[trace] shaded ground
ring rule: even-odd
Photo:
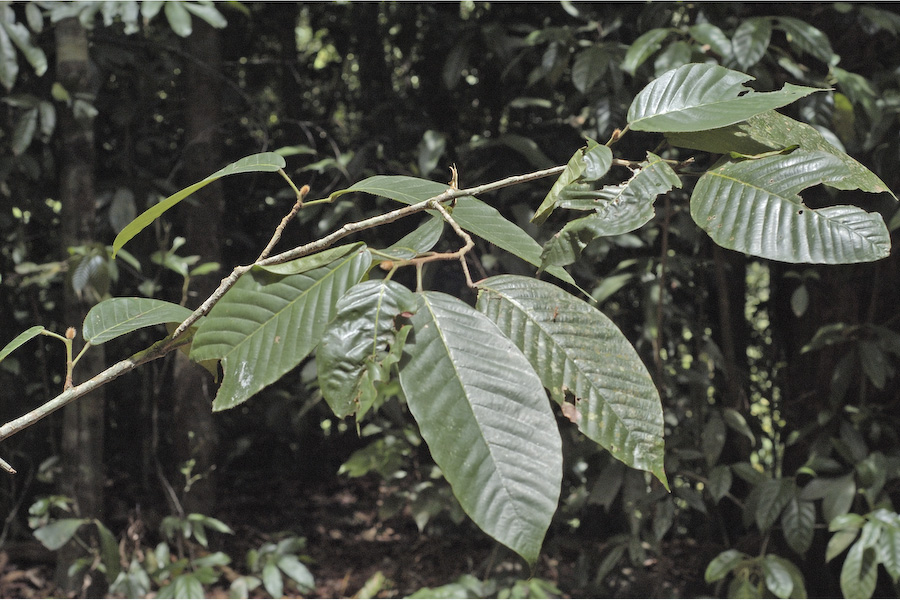
[[[337,479],[313,485],[261,477],[242,492],[222,499],[217,516],[235,529],[235,536],[219,536],[220,548],[232,557],[235,572],[243,572],[245,551],[288,534],[306,537],[308,564],[316,579],[316,598],[366,597],[366,591],[374,592],[374,598],[404,597],[424,587],[435,587],[455,581],[460,575],[471,574],[479,578],[500,577],[525,580],[530,576],[522,561],[470,526],[452,527],[441,533],[420,534],[411,517],[401,516],[381,522],[377,517],[378,501],[385,493],[380,478]],[[626,565],[612,573],[608,582],[609,597],[669,598],[702,596],[713,591],[702,584],[702,575],[708,558],[686,543],[668,544],[662,556],[650,560],[639,571]],[[52,555],[31,542],[0,553],[0,598],[63,597],[52,585]],[[549,545],[534,575],[557,583],[564,597],[583,597],[596,595],[577,588],[578,544]],[[228,581],[210,591],[210,597],[228,598]],[[287,589],[288,597],[302,597]],[[254,597],[267,597],[260,589]]]

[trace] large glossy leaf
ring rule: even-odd
[[[836,157],[844,164],[847,172],[842,176],[824,183],[828,186],[845,190],[858,189],[873,193],[889,192],[894,195],[885,183],[866,167],[828,142],[815,128],[785,116],[773,110],[752,117],[745,122],[714,130],[699,132],[666,134],[671,145],[727,155],[731,151],[751,155],[798,145],[801,150],[824,152]]]
[[[745,120],[754,115],[789,104],[820,89],[786,84],[781,91],[760,93],[751,90],[742,84],[755,78],[749,75],[710,64],[689,64],[667,72],[646,86],[633,101],[627,113],[628,126],[634,130],[662,132],[675,132],[698,131],[723,127]]]
[[[328,326],[318,347],[316,358],[319,383],[323,396],[335,414],[342,418],[357,411],[360,405],[360,395],[364,392],[359,388],[365,372],[386,356],[399,328],[395,319],[404,312],[412,314],[416,308],[416,297],[407,288],[393,281],[376,280],[360,283],[349,290],[338,302],[336,316]]]
[[[453,218],[464,229],[537,267],[541,265],[541,246],[523,230],[503,217],[496,209],[472,196],[458,198],[452,213]],[[413,204],[427,200],[446,191],[448,186],[432,181],[404,176],[372,176],[346,189],[333,193],[331,199],[350,192],[363,192],[392,199],[407,204]],[[560,267],[548,268],[547,272],[568,283],[575,283],[570,275]]]
[[[334,316],[338,299],[362,278],[371,263],[370,253],[366,250],[343,257],[330,265],[295,275],[278,275],[256,267],[246,274],[226,293],[205,318],[193,340],[191,358],[196,361],[219,359],[222,363],[224,377],[213,405],[213,410],[222,410],[236,406],[278,379],[307,356],[317,345],[327,325]]]
[[[618,235],[637,229],[651,220],[655,214],[653,205],[657,197],[668,192],[674,187],[681,188],[681,181],[672,168],[656,155],[648,152],[648,158],[627,182],[595,189],[588,183],[574,183],[567,186],[560,192],[560,207],[584,210],[595,210],[596,214],[569,222],[545,244],[542,254],[542,266],[551,265],[564,266],[575,262],[589,243],[598,237]]]
[[[843,176],[846,172],[844,164],[834,156],[826,153],[796,151],[791,154],[773,156],[756,160],[728,161],[703,175],[695,187],[690,203],[692,217],[719,245],[755,256],[793,263],[799,262],[836,264],[873,261],[887,256],[890,251],[890,238],[883,220],[877,213],[869,213],[857,207],[837,206],[814,210],[804,205],[797,193],[804,189]]]
[[[145,298],[112,298],[99,303],[90,309],[85,319],[82,332],[84,339],[94,345],[98,345],[145,327],[168,323],[181,323],[193,312],[183,306],[160,300]]]
[[[621,66],[622,70],[633,75],[639,66],[645,62],[650,56],[661,48],[662,41],[672,32],[669,29],[657,28],[648,31],[637,38],[631,45],[626,53]]]
[[[561,439],[541,382],[520,350],[491,321],[461,301],[445,294],[429,292],[419,295],[418,309],[413,319],[414,341],[407,343],[409,358],[401,365],[400,380],[408,405],[432,454],[466,513],[487,533],[534,564],[559,499],[562,466]]]
[[[580,180],[592,181],[601,178],[610,167],[612,162],[612,152],[608,147],[600,145],[595,141],[589,140],[586,146],[576,151],[570,159],[565,169],[553,185],[532,218],[532,222],[541,225],[558,205],[560,201],[560,195],[564,189]]]
[[[791,549],[801,555],[805,554],[812,544],[815,527],[816,512],[814,502],[803,500],[796,494],[785,507],[781,519],[781,523],[784,537]]]
[[[794,484],[792,480],[780,478],[766,481],[759,488],[759,495],[755,513],[755,520],[760,531],[767,532],[779,517],[786,506],[794,496]]]
[[[664,466],[663,412],[660,399],[649,373],[630,343],[612,321],[593,307],[550,283],[514,275],[502,275],[481,281],[477,308],[486,314],[525,354],[553,398],[570,412],[581,431],[627,465],[650,472],[668,487]]]
[[[147,210],[126,226],[116,237],[113,243],[113,256],[132,238],[149,225],[166,211],[191,194],[211,183],[223,177],[236,174],[254,172],[275,172],[285,167],[285,159],[273,151],[249,156],[233,163],[202,180],[168,197]],[[167,3],[167,7],[172,4],[179,3]]]
[[[845,558],[840,575],[840,587],[845,598],[871,598],[876,588],[878,563],[875,549],[864,545],[860,541],[853,545]]]

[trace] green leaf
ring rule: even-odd
[[[761,532],[767,532],[777,520],[783,510],[794,496],[794,485],[792,480],[786,479],[776,479],[767,481],[760,485],[760,493],[755,515],[757,525]]]
[[[316,346],[336,311],[336,302],[341,295],[362,279],[371,262],[371,254],[366,250],[342,258],[333,264],[300,274],[281,276],[256,268],[244,275],[221,299],[204,319],[194,338],[191,351],[191,360],[199,361],[221,358],[224,377],[213,405],[213,410],[222,410],[236,406],[278,379],[305,358]]]
[[[24,344],[45,331],[45,328],[41,326],[34,326],[20,334],[0,350],[0,362],[11,353]]]
[[[105,567],[106,571],[105,576],[108,582],[115,581],[122,569],[120,561],[119,550],[118,544],[116,538],[109,529],[98,520],[94,519],[94,523],[97,527],[100,540],[101,559]]]
[[[471,196],[458,198],[452,212],[453,219],[465,230],[528,262],[536,267],[540,267],[541,246],[523,230],[503,217],[497,210]],[[437,196],[449,189],[447,185],[432,181],[404,176],[372,176],[346,189],[330,194],[329,199],[333,200],[343,194],[354,192],[363,192],[392,199],[407,204],[415,204]],[[547,272],[568,283],[575,283],[570,275],[560,267],[547,268]]]
[[[559,197],[563,189],[583,178],[588,165],[587,158],[588,154],[593,155],[592,164],[596,166],[589,175],[591,180],[599,179],[603,174],[597,174],[603,163],[608,162],[603,172],[608,171],[612,161],[612,154],[610,149],[589,139],[587,145],[575,152],[568,162],[566,167],[543,200],[531,220],[535,224],[541,225],[557,206],[559,202]]]
[[[857,490],[853,474],[849,474],[835,478],[816,478],[809,482],[803,489],[800,498],[808,500],[823,499],[822,509],[825,520],[830,524],[837,518],[842,517],[848,513],[850,509]]]
[[[490,320],[461,301],[443,293],[420,293],[417,311],[413,318],[414,337],[406,346],[410,357],[400,367],[400,380],[409,407],[434,458],[466,513],[487,533],[534,564],[558,502],[562,469],[561,438],[540,380],[525,357]]]
[[[859,189],[871,193],[887,192],[896,197],[882,180],[866,167],[827,141],[815,128],[785,116],[775,111],[768,111],[743,122],[728,127],[702,132],[683,134],[666,134],[670,143],[677,146],[721,154],[735,151],[750,155],[797,145],[801,150],[825,152],[840,159],[845,167],[845,172],[841,177],[823,182],[830,187],[845,190]]]
[[[629,48],[622,62],[621,69],[633,76],[638,67],[646,61],[650,56],[661,48],[661,43],[669,34],[671,30],[658,28],[652,29],[643,34],[634,41]]]
[[[791,598],[794,590],[794,580],[790,572],[785,566],[785,560],[773,555],[766,555],[761,562],[764,579],[767,589],[773,593],[776,597],[785,599]]]
[[[860,530],[857,528],[842,529],[830,538],[826,550],[826,562],[830,562],[834,558],[839,555],[851,545],[857,539]]]
[[[712,583],[721,580],[728,576],[740,563],[749,558],[748,555],[735,549],[730,549],[721,553],[714,558],[707,567],[705,574],[705,582]]]
[[[566,403],[567,394],[574,396],[576,424],[584,434],[605,448],[617,459],[634,468],[649,471],[668,487],[664,466],[663,413],[659,395],[647,370],[632,346],[618,328],[603,314],[587,303],[549,283],[519,276],[506,275],[488,278],[479,284],[478,309],[485,313],[524,353],[558,404]]]
[[[880,215],[849,206],[840,206],[812,209],[803,204],[798,192],[808,187],[842,177],[847,173],[844,164],[831,154],[796,151],[788,155],[779,155],[756,160],[728,161],[702,175],[693,192],[690,203],[692,217],[719,245],[755,256],[793,263],[799,262],[837,264],[875,261],[890,254],[889,233]]]
[[[44,526],[34,530],[34,536],[47,548],[52,551],[58,550],[72,539],[80,526],[90,521],[87,519],[65,518],[56,520]]]
[[[337,417],[342,418],[359,410],[360,392],[359,386],[365,372],[371,365],[370,360],[377,361],[383,360],[394,340],[398,328],[394,319],[405,312],[412,313],[416,308],[416,297],[407,288],[393,281],[380,280],[363,282],[351,288],[337,303],[336,316],[326,329],[318,348],[317,355],[318,381],[323,396]]]
[[[681,188],[681,181],[675,172],[660,157],[648,152],[648,158],[626,183],[608,186],[597,190],[586,184],[573,183],[560,192],[560,208],[593,209],[596,214],[569,222],[545,244],[542,253],[542,267],[549,265],[563,266],[574,263],[587,245],[597,237],[619,235],[639,228],[651,220],[655,214],[653,205],[658,195],[667,193],[674,187]]]
[[[6,89],[8,93],[13,87],[19,71],[18,61],[15,49],[5,27],[0,26],[0,82]],[[0,9],[1,12],[0,19],[6,20],[7,18],[16,19],[10,6],[2,6]]]
[[[728,126],[769,110],[792,103],[798,99],[820,90],[786,83],[781,91],[761,93],[752,91],[742,84],[755,78],[749,75],[710,64],[689,64],[667,72],[644,88],[633,101],[627,113],[627,120],[631,130],[662,132],[679,132],[698,131]]]
[[[192,314],[192,311],[182,306],[160,300],[144,298],[113,298],[101,302],[92,307],[85,318],[82,334],[85,340],[94,345],[99,345],[142,328],[164,323],[180,323]]]
[[[883,565],[895,583],[900,579],[900,530],[896,527],[885,527],[882,532],[876,548],[879,562]]]
[[[729,492],[732,484],[732,475],[730,467],[726,465],[718,465],[712,469],[709,475],[708,491],[715,501],[717,503]]]
[[[48,63],[46,56],[42,49],[32,43],[30,34],[26,26],[16,21],[13,12],[8,6],[3,6],[3,14],[0,18],[0,27],[16,47],[21,51],[23,55],[34,70],[37,76],[41,76],[47,71]]]
[[[444,230],[444,222],[441,216],[429,216],[420,226],[384,250],[378,251],[382,254],[400,259],[410,259],[421,253],[428,252],[437,244]]]
[[[580,93],[587,93],[596,82],[602,78],[608,69],[610,56],[604,47],[599,45],[593,45],[578,53],[573,63],[572,70],[572,80],[575,87]]]
[[[805,554],[809,549],[813,540],[816,514],[814,502],[800,499],[798,494],[795,494],[784,508],[781,519],[781,523],[784,537],[791,549],[801,555]]]
[[[38,108],[32,108],[21,114],[17,120],[12,134],[11,147],[14,156],[20,156],[26,151],[33,141],[36,130],[37,132],[38,114]]]
[[[291,578],[303,592],[309,592],[315,588],[315,584],[313,576],[307,567],[296,558],[298,557],[291,555],[283,555],[278,558],[277,563],[278,568]]]
[[[872,597],[877,581],[877,570],[878,564],[875,550],[858,542],[850,549],[842,567],[840,577],[840,587],[845,598],[867,599]]]
[[[276,265],[264,266],[261,268],[272,273],[280,275],[294,275],[310,271],[327,265],[345,256],[358,252],[364,248],[365,244],[361,242],[343,245]]]
[[[702,44],[708,45],[712,51],[724,58],[731,56],[732,50],[732,43],[720,28],[709,23],[701,23],[690,27],[689,32],[694,39]]]
[[[772,30],[771,20],[767,18],[751,18],[743,21],[734,34],[732,39],[733,55],[740,67],[745,70],[754,65],[764,56],[770,41]]]
[[[833,51],[828,36],[820,30],[803,20],[791,17],[780,16],[775,18],[775,27],[785,32],[788,41],[791,45],[829,65],[837,64],[839,57]]]
[[[132,238],[149,225],[166,211],[191,194],[211,183],[223,177],[236,174],[255,172],[275,172],[285,167],[286,163],[283,157],[273,152],[267,152],[246,157],[227,166],[204,179],[170,196],[147,210],[126,226],[116,237],[113,243],[113,257]],[[170,6],[179,6],[180,2],[166,2],[167,13]]]
[[[185,573],[175,577],[173,581],[159,590],[156,598],[166,598],[195,599],[202,600],[205,596],[202,583],[195,574]],[[172,3],[166,2],[167,6]]]

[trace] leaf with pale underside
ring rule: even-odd
[[[407,357],[400,365],[400,381],[410,409],[433,456],[466,513],[488,534],[521,555],[532,565],[536,560],[544,537],[558,503],[562,469],[561,441],[555,418],[540,381],[525,356],[488,318],[463,302],[445,294],[430,292],[418,295],[418,308],[412,319],[414,333],[407,342]]]
[[[327,325],[335,315],[337,300],[348,290],[362,279],[371,263],[371,257],[367,249],[345,256],[329,265],[294,275],[278,275],[259,268],[249,271],[224,295],[205,318],[194,337],[190,359],[197,361],[219,359],[225,375],[213,404],[213,410],[224,410],[242,403],[298,365],[317,345]]]
[[[781,91],[769,92],[755,92],[742,84],[755,78],[749,75],[710,64],[688,64],[665,73],[647,86],[636,96],[627,113],[628,127],[633,130],[659,132],[677,132],[700,131],[728,126],[769,110],[785,106],[820,89],[786,84]]]
[[[562,406],[568,394],[574,396],[578,427],[585,435],[605,448],[616,458],[631,467],[648,471],[668,487],[664,466],[663,413],[660,398],[650,375],[631,344],[609,318],[587,303],[549,283],[514,275],[501,275],[480,282],[477,308],[488,316],[525,354],[553,398]]]
[[[841,176],[824,182],[827,186],[844,190],[858,189],[872,193],[888,192],[896,199],[895,195],[881,179],[866,167],[830,143],[813,127],[785,116],[773,110],[752,117],[746,121],[723,128],[700,132],[666,134],[668,141],[676,146],[721,154],[727,154],[733,151],[751,155],[798,145],[801,150],[825,152],[839,159],[845,165],[845,171]]]
[[[532,222],[539,225],[543,223],[560,203],[561,199],[560,194],[570,185],[582,181],[593,181],[602,177],[611,167],[613,155],[609,148],[600,144],[593,140],[588,140],[587,145],[575,152],[568,162],[565,168],[553,185],[532,218]]]
[[[840,158],[825,153],[796,151],[787,155],[778,155],[756,160],[726,161],[701,176],[693,192],[690,204],[692,217],[719,245],[755,256],[792,263],[812,263],[841,264],[874,261],[890,254],[890,238],[882,217],[853,206],[834,206],[814,210],[804,205],[798,194],[801,190],[841,177],[847,171]]]

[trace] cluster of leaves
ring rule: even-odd
[[[301,560],[305,539],[290,537],[249,550],[246,557],[247,575],[237,575],[227,568],[233,560],[222,551],[210,552],[207,531],[233,535],[231,528],[218,519],[200,514],[189,514],[183,517],[169,516],[163,519],[159,529],[164,540],[152,548],[143,548],[140,542],[126,555],[127,544],[120,545],[115,535],[99,520],[56,516],[71,511],[71,499],[59,496],[41,498],[29,508],[30,524],[37,539],[50,550],[58,550],[73,539],[92,552],[68,566],[72,575],[86,570],[104,577],[108,583],[110,593],[130,597],[144,597],[153,590],[157,598],[206,598],[208,590],[226,575],[230,581],[230,598],[246,598],[261,585],[272,598],[283,598],[286,582],[304,594],[314,589],[313,575]],[[81,539],[95,528],[99,541]]]
[[[596,308],[553,284],[515,275],[494,276],[476,283],[480,295],[475,309],[457,298],[437,292],[411,291],[388,278],[366,280],[375,262],[402,261],[404,250],[413,257],[426,256],[437,242],[431,218],[417,232],[382,252],[357,243],[276,264],[253,266],[217,302],[196,328],[189,354],[195,362],[220,361],[224,374],[212,409],[221,410],[238,406],[297,366],[318,347],[317,364],[321,391],[337,417],[367,412],[379,402],[378,385],[397,371],[403,398],[434,458],[465,512],[487,533],[534,563],[559,500],[562,471],[562,441],[544,389],[580,431],[629,466],[648,471],[668,487],[663,465],[662,405],[650,375],[622,332]],[[795,262],[845,263],[878,260],[890,251],[889,237],[881,216],[849,205],[812,210],[803,204],[797,192],[820,183],[878,191],[887,189],[872,173],[810,131],[789,136],[796,123],[771,111],[815,91],[788,84],[781,92],[753,93],[742,86],[750,77],[718,66],[691,64],[665,73],[637,95],[628,113],[628,129],[680,134],[683,145],[738,146],[733,128],[755,117],[738,138],[775,145],[766,134],[778,124],[792,146],[756,155],[728,155],[699,179],[691,198],[692,216],[716,241],[750,254]],[[533,218],[540,222],[555,208],[595,209],[594,221],[611,226],[579,225],[560,232],[541,251],[527,234],[471,195],[453,203],[451,223],[566,279],[558,239],[566,237],[573,258],[594,237],[631,231],[652,218],[654,197],[680,184],[676,171],[651,152],[626,183],[592,189],[613,164],[610,148],[593,143],[575,154]],[[120,298],[96,304],[86,319],[83,336],[93,346],[148,325],[177,322],[185,317],[183,307],[155,300]],[[282,169],[285,159],[273,153],[245,158],[155,205],[123,229],[113,244],[114,252],[189,193],[227,174]],[[329,200],[349,192],[363,192],[430,209],[446,186],[408,177],[376,176],[332,195]]]

